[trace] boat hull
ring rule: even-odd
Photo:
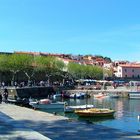
[[[75,94],[72,94],[71,93],[70,98],[76,99],[80,99],[87,98],[89,96],[85,93],[73,93]]]
[[[105,94],[103,93],[99,93],[95,95],[94,94],[94,98],[98,98],[96,99],[100,98],[104,98],[109,97]]]
[[[30,103],[30,104],[33,108],[40,109],[64,109],[65,105],[65,103],[61,102],[63,103],[58,103],[44,104],[34,103]]]
[[[113,96],[113,94],[108,96],[111,98],[119,98],[119,95],[114,94]]]
[[[75,110],[80,109],[85,109],[94,108],[94,105],[81,105],[77,106],[66,106],[64,112],[67,113],[73,113]]]
[[[113,116],[115,112],[114,110],[100,109],[93,110],[89,109],[85,110],[76,110],[75,112],[78,116],[83,117],[106,117]]]
[[[132,99],[140,99],[140,92],[129,92],[129,98]]]

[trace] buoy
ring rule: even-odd
[[[140,114],[137,116],[138,120],[139,122],[140,120]],[[140,129],[138,129],[138,132],[140,132]],[[138,135],[140,135],[139,133]]]
[[[140,113],[137,118],[138,118],[138,121],[140,121]]]

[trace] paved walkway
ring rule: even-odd
[[[50,140],[48,139],[57,140],[104,140],[104,139],[108,140],[112,139],[121,140],[136,139],[140,139],[140,136],[134,133],[128,133],[120,131],[119,130],[106,127],[99,125],[95,125],[91,123],[87,123],[83,122],[69,120],[68,118],[47,113],[27,108],[23,107],[21,107],[11,104],[6,104],[2,103],[4,104],[0,104],[0,139],[5,140]]]

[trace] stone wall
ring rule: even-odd
[[[27,87],[19,88],[11,87],[7,87],[9,96],[7,97],[10,99],[15,99],[15,97],[24,98],[31,98],[29,97],[36,98],[46,98],[50,95],[54,93],[53,87]],[[1,89],[1,91],[2,93],[4,89]]]

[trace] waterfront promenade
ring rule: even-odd
[[[135,133],[125,132],[119,131],[119,130],[106,127],[100,125],[96,125],[92,123],[80,122],[75,120],[71,120],[65,117],[51,114],[28,108],[18,106],[11,104],[7,104],[3,103],[1,104],[0,105],[0,139],[5,140],[47,140],[51,139],[54,140],[96,140],[105,139],[107,140],[112,139],[116,139],[116,140],[120,139],[124,140],[131,139],[140,139],[140,136]]]
[[[135,91],[135,87],[132,88],[132,89],[124,87],[126,86],[118,87],[115,89],[113,87],[109,86],[108,85],[107,89],[103,89],[103,88],[99,90],[92,90],[94,89],[90,90],[85,88],[86,89],[79,89],[81,88],[77,89],[79,88],[73,90],[69,90],[65,91],[68,92],[70,94],[79,92],[83,92],[89,94],[87,95],[93,96],[94,94],[103,93],[111,94],[109,93],[113,94],[111,93],[117,94],[115,93],[119,94],[120,97],[128,97],[129,95],[128,94],[131,90]]]

